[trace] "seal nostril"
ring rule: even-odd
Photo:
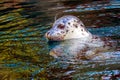
[[[48,31],[45,35],[46,38],[49,38],[50,31],[49,33]]]

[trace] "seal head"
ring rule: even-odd
[[[60,18],[55,21],[52,28],[47,32],[46,33],[45,35],[48,40],[54,41],[58,41],[70,39],[74,39],[78,38],[82,40],[87,40],[92,37],[91,33],[87,30],[86,29],[83,23],[80,19],[76,17],[71,15],[66,15],[68,16],[64,16]]]

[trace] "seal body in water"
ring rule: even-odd
[[[68,16],[64,16],[60,18],[55,21],[52,28],[45,34],[46,38],[50,41],[60,41],[60,44],[58,45],[56,45],[51,49],[50,54],[51,55],[55,57],[56,58],[60,56],[73,56],[79,58],[92,59],[101,58],[101,59],[109,57],[110,59],[111,55],[107,56],[102,54],[102,52],[106,52],[105,51],[113,49],[115,47],[116,43],[112,42],[108,42],[107,38],[105,38],[103,39],[95,35],[93,35],[86,29],[84,25],[80,19],[76,17],[71,15],[66,15]]]

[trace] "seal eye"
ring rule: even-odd
[[[60,29],[64,29],[65,26],[61,24],[60,23],[57,27]]]

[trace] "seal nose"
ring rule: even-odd
[[[46,32],[48,33],[45,33],[45,37],[49,39],[50,39],[50,32]]]

